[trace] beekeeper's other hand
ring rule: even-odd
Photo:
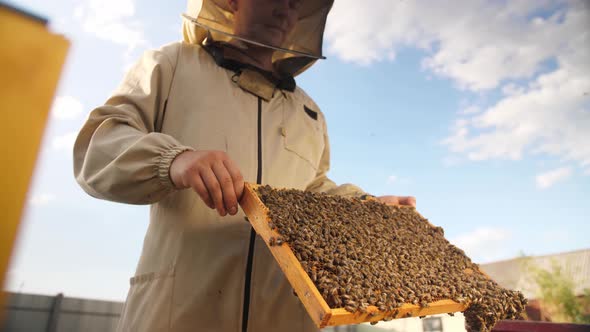
[[[374,198],[376,199],[380,202],[389,205],[404,205],[416,207],[416,198],[412,196],[398,196],[388,195],[386,196],[381,196]]]

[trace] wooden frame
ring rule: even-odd
[[[391,312],[380,312],[376,306],[369,306],[366,313],[358,311],[354,313],[349,312],[342,308],[330,308],[308,275],[304,270],[291,249],[287,244],[271,246],[269,242],[270,238],[281,236],[278,232],[271,229],[268,225],[270,221],[268,214],[269,210],[259,198],[255,191],[257,185],[246,183],[242,199],[240,203],[256,233],[263,239],[310,316],[318,328],[329,326],[344,325],[383,320],[384,317],[399,318],[424,316],[437,314],[458,312],[466,309],[468,305],[449,300],[441,300],[432,302],[426,307],[422,307],[412,304],[405,304]]]

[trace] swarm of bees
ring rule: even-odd
[[[382,319],[386,321],[397,317],[397,310],[404,302],[425,307],[435,300],[449,299],[470,305],[465,312],[466,324],[470,330],[490,331],[496,322],[503,319],[514,319],[519,318],[527,303],[521,292],[504,289],[481,273],[476,265],[466,256],[464,252],[447,241],[442,228],[433,226],[412,208],[391,206],[377,202],[295,190],[277,190],[267,186],[261,186],[257,188],[257,195],[269,209],[269,227],[277,231],[281,237],[270,239],[270,245],[288,244],[308,275],[331,308],[344,308],[350,312],[367,312],[368,306],[376,306],[380,311],[391,313]]]

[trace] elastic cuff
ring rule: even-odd
[[[177,156],[183,152],[188,151],[194,151],[194,149],[190,147],[184,146],[179,146],[166,150],[160,157],[157,167],[158,177],[161,183],[167,188],[175,188],[174,184],[170,176],[170,167],[172,162]]]

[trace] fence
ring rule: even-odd
[[[115,330],[123,304],[118,302],[112,302],[64,297],[61,293],[55,296],[14,293],[8,293],[8,303],[6,308],[4,326],[0,327],[0,332],[77,332],[81,331],[88,332],[109,332]]]

